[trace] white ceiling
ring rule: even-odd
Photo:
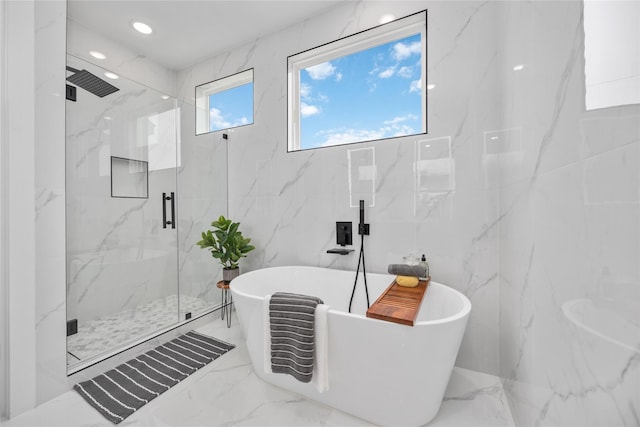
[[[313,16],[320,14],[344,0],[174,0],[138,0],[134,1],[112,0],[68,0],[67,16],[77,23],[117,42],[171,70],[180,70],[203,60],[247,43],[259,37],[273,33]],[[131,27],[132,20],[142,21],[154,29],[151,35],[143,36]]]

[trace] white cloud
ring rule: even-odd
[[[310,77],[315,80],[323,80],[335,74],[337,69],[329,62],[324,62],[308,68],[306,70]],[[341,75],[339,72],[338,75],[341,79]]]
[[[390,67],[385,70],[379,73],[378,76],[380,78],[389,78],[393,76],[395,72],[395,67]]]
[[[393,134],[394,137],[397,137],[406,135],[415,134],[415,132],[413,128],[407,125],[402,125],[404,126],[395,127],[395,131]]]
[[[417,116],[412,114],[408,114],[407,116],[403,116],[395,117],[393,119],[382,122],[386,125],[392,125],[403,122],[407,120],[415,120],[419,118]]]
[[[301,84],[300,89],[300,98],[301,102],[300,107],[300,113],[302,117],[306,117],[315,115],[321,113],[321,108],[313,104],[321,103],[325,104],[329,102],[329,98],[323,94],[313,95],[313,89],[312,85],[306,84]]]
[[[383,132],[379,130],[348,129],[341,132],[337,132],[333,133],[329,132],[325,140],[322,144],[322,146],[328,146],[345,144],[355,142],[380,139],[385,137]]]
[[[409,78],[413,75],[413,71],[411,67],[403,66],[398,70],[397,74],[401,77],[405,78]]]
[[[309,105],[305,103],[301,103],[300,110],[302,117],[306,117],[318,114],[320,112],[319,108],[313,105]]]
[[[408,114],[409,115],[396,117],[390,120],[384,121],[382,126],[378,129],[371,130],[361,129],[343,129],[329,130],[322,133],[325,139],[321,146],[331,146],[363,141],[376,140],[387,138],[414,134],[416,133],[413,127],[405,123],[408,120],[416,120],[420,119],[416,115]]]
[[[234,121],[230,121],[224,118],[221,111],[215,108],[210,108],[210,127],[213,127],[215,129],[223,129],[230,128],[243,125],[250,123],[248,118],[244,116],[239,118]]]
[[[414,54],[420,54],[422,49],[421,48],[421,42],[417,41],[408,45],[403,43],[396,43],[393,47],[393,55],[396,60],[400,61],[405,59],[409,57]]]
[[[336,75],[335,80],[339,82],[340,81],[342,80],[342,73],[336,73]]]
[[[422,86],[422,81],[423,80],[419,79],[411,82],[409,92],[421,92]]]
[[[227,128],[231,126],[231,123],[224,119],[220,110],[215,108],[210,108],[210,125],[213,125],[214,128],[217,129]]]
[[[311,88],[309,84],[301,83],[300,88],[300,94],[301,98],[308,98],[311,94]]]

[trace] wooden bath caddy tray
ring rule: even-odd
[[[398,285],[395,280],[389,286],[367,311],[366,316],[372,318],[383,320],[406,325],[413,326],[422,302],[423,297],[430,282],[430,277],[425,280],[420,280],[418,285],[412,288]]]

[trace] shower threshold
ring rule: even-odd
[[[139,306],[134,309],[128,309],[97,319],[81,323],[78,328],[78,333],[67,337],[67,367],[70,368],[113,351],[121,350],[124,345],[134,342],[162,330],[173,327],[185,320],[186,313],[192,313],[195,318],[200,314],[215,308],[212,303],[199,298],[184,295],[180,297],[180,304],[178,304],[178,295],[171,295]]]

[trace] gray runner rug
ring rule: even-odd
[[[78,383],[74,387],[87,402],[114,424],[118,424],[138,409],[196,371],[236,346],[192,331],[168,342],[140,356],[90,380]]]

